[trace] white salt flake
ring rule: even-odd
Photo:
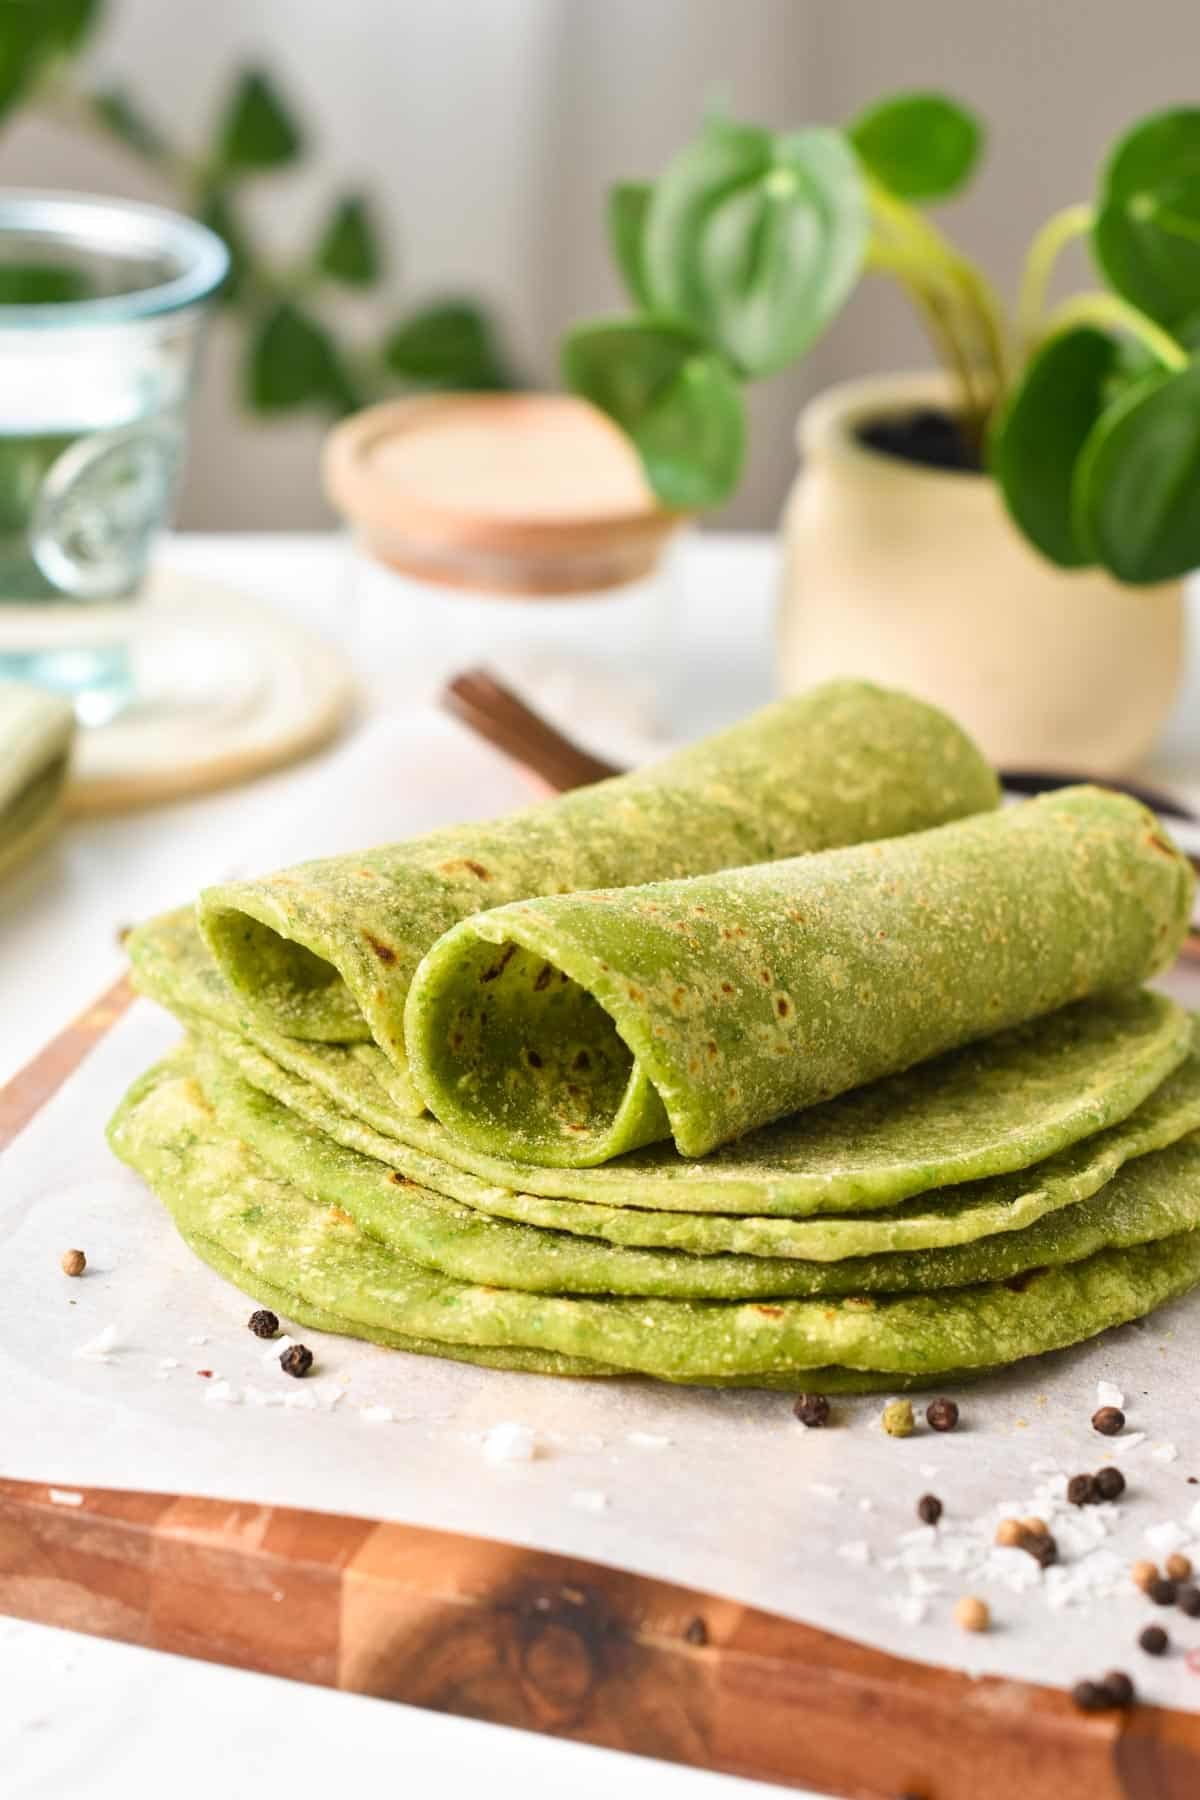
[[[484,1436],[482,1449],[485,1460],[495,1465],[532,1462],[536,1457],[538,1452],[537,1436],[529,1426],[515,1421],[504,1421],[494,1425]]]
[[[935,1479],[939,1472],[941,1465],[934,1463],[927,1462],[919,1465],[919,1471],[923,1478],[930,1480]]]
[[[359,1409],[359,1416],[365,1421],[372,1423],[390,1423],[395,1421],[395,1415],[392,1409],[384,1405],[375,1404],[365,1406]]]
[[[283,1403],[285,1407],[294,1410],[318,1410],[318,1401],[312,1393],[302,1390],[298,1390],[284,1395]]]
[[[54,1487],[48,1489],[48,1497],[52,1504],[74,1507],[82,1506],[84,1497],[81,1492]]]
[[[911,1594],[887,1595],[883,1602],[884,1607],[899,1617],[902,1622],[911,1625],[920,1625],[924,1620],[928,1610],[926,1601],[922,1596]]]
[[[1153,1459],[1165,1464],[1176,1462],[1179,1453],[1176,1445],[1171,1442],[1165,1442],[1152,1447],[1150,1454]]]
[[[1126,1402],[1124,1393],[1111,1382],[1102,1380],[1097,1383],[1096,1394],[1098,1407],[1114,1407],[1124,1411]]]
[[[843,1492],[841,1488],[831,1484],[819,1482],[812,1482],[807,1485],[810,1492],[819,1497],[834,1501],[840,1500]]]
[[[285,1396],[278,1390],[265,1390],[252,1386],[247,1386],[244,1392],[244,1402],[250,1406],[264,1407],[283,1406]]]
[[[198,1334],[188,1338],[188,1344],[196,1346],[201,1346],[206,1345],[209,1341],[207,1334]]]
[[[206,1384],[205,1397],[206,1404],[219,1405],[235,1405],[241,1403],[241,1397],[227,1379],[218,1379]]]
[[[175,1369],[181,1366],[179,1359],[167,1356],[159,1359],[158,1366],[160,1370],[167,1371]]]
[[[578,1490],[571,1495],[571,1504],[582,1510],[597,1513],[607,1510],[609,1503],[609,1497],[605,1492],[598,1490]]]
[[[865,1566],[871,1562],[872,1554],[869,1546],[865,1541],[857,1540],[843,1543],[837,1547],[836,1553],[841,1559],[858,1566]]]
[[[284,1333],[278,1338],[271,1340],[266,1349],[262,1352],[261,1359],[264,1366],[278,1365],[283,1354],[296,1342]]]
[[[1161,1554],[1168,1555],[1178,1550],[1191,1541],[1191,1533],[1175,1521],[1167,1520],[1145,1529],[1143,1535],[1145,1542]]]
[[[1194,1532],[1200,1533],[1200,1500],[1198,1500],[1191,1509],[1188,1515],[1188,1523]]]
[[[75,1358],[109,1362],[118,1343],[118,1336],[116,1326],[109,1323],[96,1336],[79,1347],[74,1353]]]
[[[1121,1433],[1109,1441],[1109,1454],[1119,1457],[1124,1457],[1139,1449],[1146,1442],[1146,1434],[1143,1432]]]
[[[671,1447],[673,1441],[668,1437],[641,1431],[632,1431],[627,1436],[627,1442],[637,1447],[645,1449],[658,1450]]]
[[[860,1498],[858,1503],[859,1509],[862,1513],[870,1513],[874,1511],[874,1503],[867,1495]]]

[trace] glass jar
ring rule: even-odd
[[[669,727],[667,682],[674,587],[674,546],[683,518],[657,505],[629,441],[599,412],[573,396],[546,394],[444,394],[411,398],[371,408],[337,426],[327,442],[324,467],[327,494],[351,527],[355,552],[354,588],[368,682],[374,641],[394,698],[397,664],[406,698],[431,698],[452,675],[482,665],[528,695],[558,724],[611,755],[633,754]]]
[[[103,723],[128,703],[133,686],[127,642],[151,547],[172,506],[182,465],[187,407],[203,311],[228,271],[227,249],[211,231],[190,220],[155,207],[78,195],[16,191],[0,195],[0,679],[28,679],[70,694],[84,723]]]

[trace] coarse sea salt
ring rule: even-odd
[[[668,1437],[641,1431],[631,1431],[627,1436],[627,1442],[641,1449],[659,1450],[671,1447],[672,1440]]]
[[[1169,1442],[1165,1442],[1152,1447],[1150,1454],[1153,1459],[1161,1463],[1170,1464],[1177,1460],[1179,1454],[1176,1444]]]
[[[485,1434],[482,1445],[483,1456],[490,1464],[501,1465],[532,1462],[536,1457],[539,1449],[536,1434],[529,1426],[515,1421],[504,1421],[495,1425]]]
[[[608,1494],[600,1490],[579,1490],[571,1494],[571,1504],[579,1509],[595,1513],[599,1513],[608,1509],[609,1502]]]
[[[1123,1410],[1126,1403],[1125,1396],[1121,1389],[1109,1381],[1102,1380],[1097,1383],[1096,1392],[1097,1403],[1098,1407],[1113,1407]]]
[[[1161,1554],[1168,1555],[1178,1550],[1191,1541],[1191,1533],[1175,1521],[1167,1520],[1155,1525],[1147,1527],[1143,1533],[1144,1541]]]
[[[241,1396],[232,1386],[228,1380],[221,1378],[206,1384],[204,1395],[205,1403],[211,1405],[235,1405],[241,1403]]]
[[[391,1408],[380,1404],[373,1404],[359,1408],[359,1415],[363,1420],[372,1423],[390,1423],[395,1421],[395,1414]]]
[[[269,1342],[268,1347],[261,1353],[261,1359],[264,1366],[268,1367],[279,1364],[281,1358],[293,1345],[295,1341],[286,1334],[282,1334]]]
[[[118,1335],[116,1326],[110,1323],[103,1328],[96,1336],[77,1348],[74,1354],[77,1359],[101,1361],[106,1362],[112,1360],[112,1355],[118,1344]]]

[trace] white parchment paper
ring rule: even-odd
[[[0,1474],[55,1483],[68,1506],[77,1485],[113,1485],[322,1508],[474,1533],[587,1557],[722,1593],[920,1659],[1062,1684],[1124,1666],[1147,1697],[1200,1709],[1200,1680],[1184,1653],[1200,1646],[1200,1621],[1152,1607],[1127,1579],[1129,1562],[1179,1549],[1200,1555],[1200,1429],[1200,1295],[1074,1352],[959,1391],[961,1429],[891,1440],[879,1428],[880,1399],[841,1403],[828,1430],[802,1429],[786,1395],[680,1390],[633,1382],[571,1382],[486,1372],[299,1331],[318,1359],[312,1376],[298,1383],[278,1369],[279,1346],[261,1343],[245,1327],[253,1303],[190,1256],[154,1199],[106,1151],[102,1127],[127,1083],[176,1038],[175,1024],[141,1001],[0,1160]],[[1060,1540],[1061,1565],[1043,1574],[1023,1552],[991,1547],[996,1521],[1005,1514],[1044,1516]],[[1124,1470],[1129,1490],[1119,1505],[1070,1509],[1062,1497],[1067,1475],[1113,1462]],[[1103,1382],[1125,1397],[1126,1433],[1106,1440],[1090,1429]],[[970,1591],[989,1600],[994,1629],[968,1637],[951,1623],[954,1600]],[[1170,1630],[1173,1654],[1154,1661],[1136,1647],[1137,1632],[1153,1618]],[[59,1256],[70,1245],[87,1251],[89,1273],[74,1281],[60,1273]],[[944,1501],[938,1529],[920,1526],[915,1503],[927,1491]],[[1172,983],[1182,999],[1200,1004],[1200,981],[1180,975]]]

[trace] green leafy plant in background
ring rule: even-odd
[[[718,505],[736,489],[745,453],[743,386],[795,363],[830,323],[864,274],[880,272],[896,281],[918,311],[954,383],[953,417],[966,465],[991,469],[1015,523],[1046,557],[1067,569],[1099,564],[1127,583],[1154,583],[1200,567],[1200,109],[1173,109],[1143,120],[1121,139],[1101,172],[1095,198],[1051,217],[1032,241],[1016,308],[1011,316],[982,272],[955,247],[924,209],[961,191],[979,163],[984,131],[967,108],[942,95],[918,93],[886,98],[843,128],[815,127],[781,134],[716,118],[650,183],[622,182],[610,193],[608,222],[613,256],[636,309],[634,317],[583,322],[568,332],[561,351],[567,384],[608,412],[637,446],[653,489],[667,507],[691,510]],[[1061,250],[1086,239],[1102,285],[1050,307],[1046,295]]]
[[[377,290],[386,274],[386,257],[372,203],[364,192],[343,193],[334,202],[310,250],[285,267],[263,252],[243,210],[249,184],[297,165],[306,152],[306,134],[269,74],[251,67],[236,74],[204,150],[196,154],[179,148],[127,86],[91,86],[78,61],[101,21],[102,0],[0,0],[0,119],[31,108],[64,126],[116,142],[152,172],[172,202],[209,224],[228,244],[232,267],[221,298],[245,329],[244,398],[261,415],[311,408],[334,417],[397,391],[440,388],[493,389],[512,386],[512,374],[491,318],[474,300],[456,297],[431,304],[398,319],[377,343],[350,343],[337,322],[339,296]],[[0,268],[0,304],[78,299],[72,271],[33,266]]]

